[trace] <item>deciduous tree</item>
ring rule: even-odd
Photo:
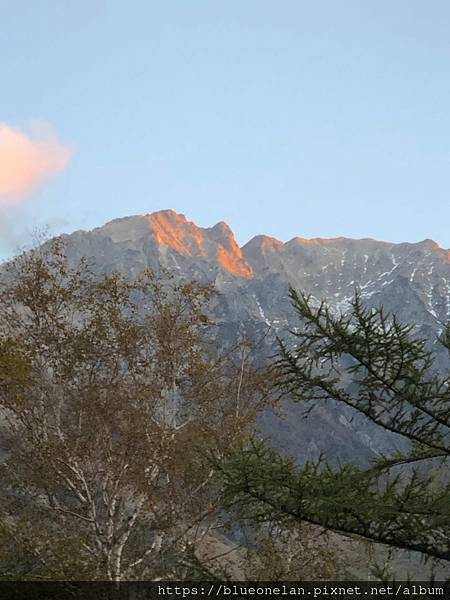
[[[207,308],[212,288],[146,272],[134,281],[115,273],[99,275],[83,260],[74,266],[68,263],[62,242],[57,240],[25,253],[11,262],[3,273],[0,292],[0,408],[1,414],[0,575],[16,579],[104,579],[169,578],[186,576],[182,556],[195,551],[213,527],[220,527],[222,493],[209,457],[220,462],[224,452],[247,435],[257,414],[269,400],[266,377],[252,368],[248,351],[235,366],[236,353],[220,351],[213,343]]]

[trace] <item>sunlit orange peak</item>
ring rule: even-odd
[[[200,229],[193,223],[187,220],[184,215],[178,214],[171,210],[165,210],[150,214],[146,217],[155,238],[159,245],[165,246],[173,250],[182,254],[191,256],[198,255],[202,256],[205,255],[204,244],[204,237]]]
[[[226,223],[220,222],[211,230],[220,232],[219,237],[215,237],[216,242],[218,242],[218,247],[216,253],[216,257],[219,264],[222,268],[231,274],[238,277],[250,278],[254,275],[251,267],[247,264],[242,251],[237,243],[231,230]]]
[[[233,275],[240,277],[249,278],[253,277],[253,272],[250,266],[248,265],[243,257],[241,249],[236,245],[228,249],[221,245],[218,249],[217,255],[217,259],[221,267]]]

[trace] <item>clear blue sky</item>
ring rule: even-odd
[[[60,138],[76,147],[68,167],[30,196],[25,204],[1,211],[8,230],[49,225],[56,231],[90,228],[120,216],[146,213],[170,207],[205,227],[223,219],[229,223],[241,244],[259,232],[286,240],[296,235],[370,237],[395,241],[417,241],[429,237],[450,248],[450,3],[446,0],[316,0],[144,0],[140,1],[52,0],[0,0],[0,121],[23,129],[32,121],[50,122]]]

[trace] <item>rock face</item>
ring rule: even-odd
[[[295,323],[287,297],[288,284],[311,295],[318,301],[324,297],[336,311],[345,311],[357,287],[369,305],[383,304],[385,308],[396,313],[405,321],[417,324],[418,332],[433,341],[450,317],[450,253],[431,240],[414,243],[395,244],[366,239],[357,240],[342,238],[308,240],[297,237],[285,243],[264,235],[256,236],[242,248],[238,246],[231,230],[224,222],[209,228],[201,228],[175,212],[168,210],[141,216],[133,216],[115,220],[90,232],[80,231],[65,236],[69,257],[75,259],[81,256],[93,257],[99,271],[117,270],[134,276],[145,268],[169,268],[184,278],[213,282],[219,294],[215,312],[224,340],[231,339],[240,331],[257,338],[264,336],[268,328],[279,333]],[[363,462],[380,450],[386,451],[398,442],[377,431],[361,419],[352,420],[346,411],[331,404],[314,411],[307,420],[303,419],[298,406],[286,405],[287,419],[280,419],[271,414],[264,415],[261,426],[264,433],[301,460],[316,457],[321,450],[336,458]],[[267,352],[273,338],[269,334],[265,343]]]

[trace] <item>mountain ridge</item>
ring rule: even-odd
[[[82,256],[92,259],[98,272],[118,271],[130,277],[136,276],[145,269],[168,269],[177,277],[211,283],[216,289],[211,309],[218,340],[225,345],[234,343],[239,336],[257,340],[262,363],[276,351],[275,333],[282,336],[299,325],[288,299],[289,285],[308,294],[314,302],[327,301],[333,311],[346,312],[357,288],[367,306],[383,305],[387,311],[395,313],[403,322],[416,324],[416,334],[428,339],[438,354],[438,365],[446,366],[447,356],[440,352],[436,339],[450,319],[450,253],[431,240],[398,244],[365,238],[358,240],[347,238],[316,238],[312,240],[296,237],[286,242],[264,235],[255,236],[240,248],[229,226],[223,222],[203,229],[172,210],[116,219],[91,231],[80,231],[63,235],[69,260],[76,262]],[[322,451],[335,460],[369,461],[380,452],[388,453],[399,441],[380,434],[363,419],[354,418],[347,411],[333,405],[317,408],[305,421],[300,406],[287,403],[286,420],[280,420],[272,414],[267,414],[262,421],[262,432],[300,461],[316,459]]]
[[[139,234],[148,236],[162,253],[169,252],[192,257],[204,257],[215,262],[231,275],[250,279],[256,276],[251,263],[258,253],[261,259],[264,255],[294,251],[296,247],[321,249],[326,248],[336,250],[350,248],[357,245],[371,251],[382,248],[394,250],[403,248],[415,250],[427,247],[434,251],[442,258],[450,262],[450,251],[441,247],[435,240],[427,239],[417,242],[403,242],[397,243],[369,238],[350,238],[342,236],[327,238],[318,237],[310,238],[296,236],[286,241],[282,241],[272,236],[261,234],[256,235],[243,245],[239,246],[231,229],[227,223],[221,221],[210,227],[200,227],[186,218],[184,214],[177,213],[172,208],[142,215],[135,215],[114,219],[101,226],[88,231],[80,230],[64,236],[102,233],[116,242],[133,242]]]
[[[306,239],[298,236],[284,242],[267,235],[256,235],[240,248],[230,227],[222,221],[211,227],[203,228],[172,210],[166,210],[116,219],[90,231],[81,230],[63,236],[74,255],[92,255],[104,270],[117,269],[134,275],[146,267],[171,269],[183,276],[213,282],[226,297],[240,289],[245,296],[241,320],[254,318],[271,322],[285,322],[287,287],[291,285],[308,293],[319,302],[324,297],[335,309],[345,309],[357,287],[367,301],[382,302],[390,309],[426,326],[441,324],[450,318],[450,252],[429,238],[419,242],[395,243],[375,240],[371,238],[354,239],[343,237]]]
[[[380,240],[376,238],[369,237],[356,238],[344,236],[307,238],[300,236],[295,236],[285,241],[283,241],[269,234],[260,233],[256,234],[240,247],[242,249],[249,244],[258,238],[264,238],[272,241],[278,245],[285,245],[295,240],[305,243],[329,243],[342,241],[371,242],[392,246],[396,246],[406,244],[412,245],[425,244],[431,244],[437,249],[443,250],[450,253],[450,249],[443,248],[438,242],[430,238],[426,238],[415,242],[392,242],[388,240]],[[189,224],[195,225],[199,230],[212,230],[219,227],[225,228],[234,235],[230,226],[224,221],[220,221],[210,227],[202,227],[198,226],[187,218],[184,213],[178,213],[172,209],[168,208],[144,214],[138,214],[118,217],[89,230],[81,229],[77,230],[71,233],[82,232],[95,231],[116,223],[132,219],[145,219],[159,215],[174,216],[181,222],[184,221]]]

